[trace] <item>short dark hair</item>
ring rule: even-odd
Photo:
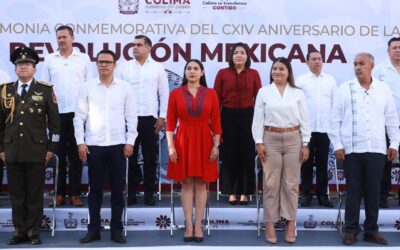
[[[287,58],[283,57],[277,57],[273,62],[270,71],[270,85],[273,81],[272,74],[272,70],[274,66],[277,62],[279,62],[285,65],[285,66],[288,70],[288,77],[287,82],[288,80],[289,86],[290,86],[294,88],[298,88],[295,84],[293,72],[292,67],[290,62]]]
[[[101,51],[97,53],[96,60],[96,62],[98,62],[98,58],[100,54],[108,54],[112,56],[113,58],[114,63],[115,63],[117,59],[116,56],[116,55],[113,51],[105,49],[106,50],[101,50]]]
[[[148,45],[150,47],[152,46],[152,42],[150,38],[144,35],[137,35],[133,38],[136,39],[144,39],[144,43]]]
[[[245,63],[245,67],[246,69],[250,67],[251,63],[250,54],[249,49],[247,44],[240,42],[233,45],[230,51],[229,58],[229,66],[230,68],[234,68],[234,64],[233,59],[234,52],[238,46],[239,47],[245,48],[244,49],[247,56],[247,59]]]
[[[71,37],[74,37],[74,31],[70,26],[64,25],[59,26],[56,30],[56,33],[61,30],[68,30],[69,33]]]
[[[183,77],[181,86],[183,86],[187,85],[188,81],[186,77],[185,73],[187,66],[190,62],[194,62],[198,64],[203,72],[203,76],[200,79],[200,85],[206,87],[207,87],[206,79],[204,69],[204,67],[200,60],[195,59],[191,59],[185,64],[184,68]]]
[[[392,42],[399,41],[400,41],[400,37],[395,37],[391,38],[388,42],[388,47],[390,47]]]
[[[309,61],[311,53],[317,53],[321,54],[321,52],[317,50],[312,50],[308,51],[308,52],[306,56],[306,60]]]

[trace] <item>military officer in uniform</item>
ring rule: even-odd
[[[14,236],[8,242],[9,246],[25,242],[34,245],[41,244],[39,233],[41,227],[43,212],[43,188],[46,162],[52,157],[56,149],[60,131],[60,123],[58,109],[55,96],[51,85],[34,79],[33,77],[36,71],[36,65],[39,61],[38,55],[32,50],[26,47],[20,47],[11,54],[10,59],[15,66],[15,72],[18,78],[16,82],[3,83],[0,87],[0,101],[1,105],[0,118],[0,156],[7,166],[7,173],[11,202],[13,223],[15,228]]]

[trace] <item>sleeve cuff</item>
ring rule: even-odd
[[[399,143],[393,142],[395,143],[390,143],[389,148],[395,149],[397,151],[399,148]]]
[[[128,139],[126,142],[126,144],[134,145],[135,144],[135,140]]]
[[[331,145],[333,145],[334,152],[335,151],[336,151],[340,149],[344,149],[343,145],[340,143],[336,143]]]

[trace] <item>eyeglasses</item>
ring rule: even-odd
[[[98,61],[97,64],[100,65],[110,66],[111,65],[115,63],[112,61]]]

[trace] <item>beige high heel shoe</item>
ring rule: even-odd
[[[277,242],[277,238],[274,226],[275,225],[271,222],[266,222],[265,237],[267,242],[271,244],[276,244]]]
[[[292,244],[296,242],[296,235],[295,231],[296,229],[295,222],[293,221],[288,221],[288,222],[285,229],[285,241],[288,243]]]

